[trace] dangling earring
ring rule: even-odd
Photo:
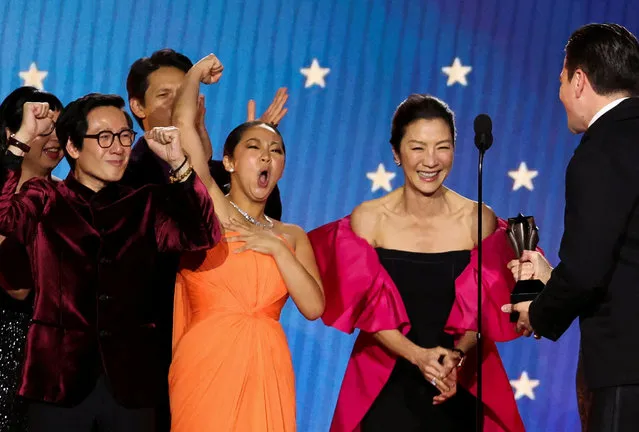
[[[394,161],[395,163],[398,167],[401,166],[401,161],[397,160]]]

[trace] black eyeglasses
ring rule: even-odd
[[[125,129],[118,133],[114,133],[110,131],[101,131],[96,134],[88,135],[83,136],[86,138],[92,138],[97,140],[98,144],[101,148],[110,148],[113,144],[117,135],[120,143],[123,147],[131,147],[135,139],[136,132],[130,129]]]

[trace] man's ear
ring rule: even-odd
[[[583,70],[579,68],[577,68],[574,73],[571,82],[571,84],[575,94],[575,97],[579,98],[582,94],[586,86],[586,84],[590,85],[587,76]]]
[[[144,119],[146,118],[146,114],[144,109],[144,105],[136,98],[130,98],[129,101],[130,108],[133,114],[137,117],[143,120]]]
[[[72,158],[76,160],[79,158],[80,154],[80,150],[78,150],[76,146],[73,143],[70,138],[69,138],[65,147],[66,147],[67,152],[71,157]]]

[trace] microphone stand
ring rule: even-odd
[[[478,231],[477,236],[478,240],[477,249],[478,268],[477,275],[477,342],[476,346],[477,364],[477,391],[476,420],[476,431],[483,432],[484,418],[484,408],[482,400],[483,374],[482,365],[483,343],[482,326],[483,328],[482,303],[482,284],[483,226],[482,222],[483,198],[482,188],[483,184],[483,165],[484,155],[486,151],[493,144],[492,127],[492,121],[487,114],[481,114],[476,117],[474,122],[475,140],[475,144],[479,151],[478,168]]]
[[[482,225],[483,196],[482,192],[483,176],[483,163],[485,148],[479,147],[478,172],[478,231],[477,236],[478,240],[477,251],[478,264],[477,279],[477,286],[478,290],[477,295],[477,342],[476,346],[477,368],[477,394],[476,417],[476,432],[483,432],[483,416],[482,389],[482,378],[483,380],[482,367],[483,339],[482,338],[482,251],[483,253],[482,236],[483,232]]]

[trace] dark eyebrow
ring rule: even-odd
[[[101,130],[98,132],[95,133],[98,134],[105,132],[115,133],[119,133],[123,131],[127,131],[131,130],[128,126],[120,128],[121,129],[116,132],[113,132],[113,131],[109,129],[105,129]]]
[[[452,140],[450,139],[444,139],[446,140],[442,140],[435,143],[435,145],[446,143],[448,143],[452,144]],[[415,143],[423,145],[426,145],[426,143],[418,140],[409,140],[409,143]]]

